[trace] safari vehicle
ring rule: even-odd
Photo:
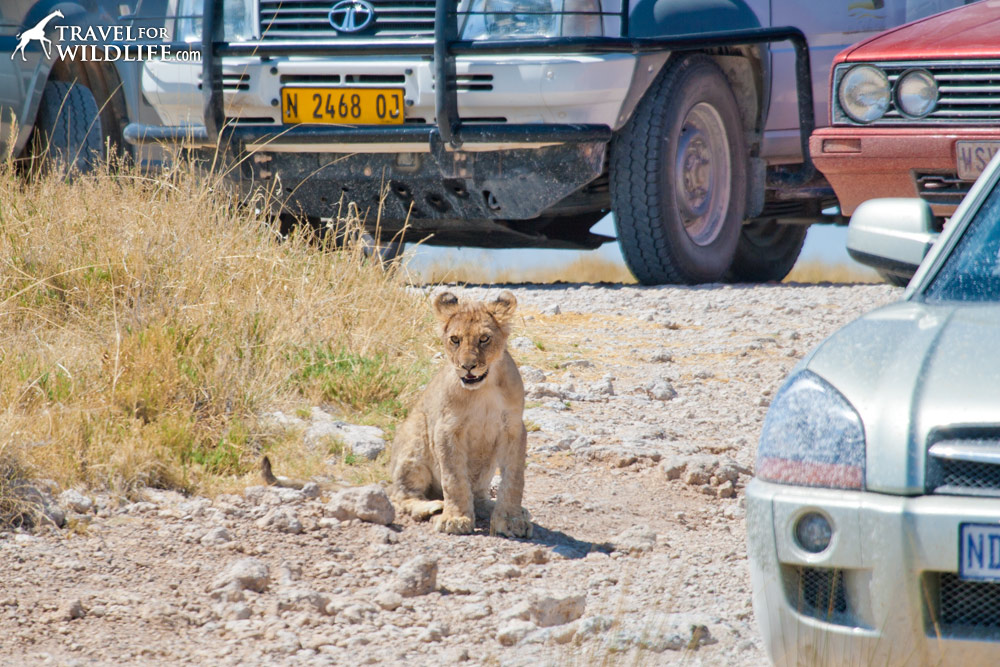
[[[316,219],[333,216],[345,202],[355,202],[387,241],[408,223],[406,239],[426,239],[431,244],[500,247],[594,248],[611,239],[589,231],[598,220],[613,211],[622,252],[632,272],[644,283],[694,283],[721,280],[763,281],[784,278],[798,257],[809,223],[828,219],[821,211],[836,203],[832,191],[808,160],[807,142],[818,109],[828,108],[827,74],[833,54],[854,41],[938,9],[959,5],[961,0],[806,3],[799,0],[431,0],[209,0],[202,21],[199,0],[173,0],[175,41],[202,44],[203,67],[155,62],[146,64],[142,88],[167,128],[130,125],[125,136],[133,142],[186,141],[196,147],[223,150],[237,167],[230,171],[247,192],[263,186],[283,194],[283,211]]]
[[[60,58],[60,28],[77,27],[81,30],[119,25],[121,13],[145,11],[158,19],[132,21],[135,25],[151,28],[157,20],[162,28],[166,0],[132,0],[125,2],[106,0],[4,0],[0,5],[0,155],[20,158],[43,153],[58,154],[84,171],[111,146],[120,154],[130,149],[121,135],[129,121],[156,122],[157,115],[142,100],[139,83],[140,67],[137,62],[101,62],[86,59],[79,50],[76,58]]]
[[[779,665],[995,665],[1000,634],[1000,464],[1000,359],[994,343],[1000,332],[1000,159],[993,158],[939,237],[932,225],[932,206],[923,199],[875,199],[859,205],[849,225],[849,244],[881,266],[916,272],[901,301],[864,316],[829,337],[793,370],[769,407],[759,443],[754,480],[747,486],[747,527],[754,608],[770,657]]]

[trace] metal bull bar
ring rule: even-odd
[[[223,40],[224,0],[206,0],[202,34],[202,72],[205,130],[192,133],[191,128],[130,125],[126,130],[126,139],[131,143],[194,141],[202,145],[242,146],[280,139],[282,144],[309,144],[315,142],[376,143],[411,143],[417,141],[445,144],[452,149],[460,149],[464,144],[485,142],[520,143],[586,141],[610,141],[613,129],[603,124],[463,124],[458,112],[455,57],[465,55],[646,53],[695,51],[707,48],[789,41],[794,47],[802,164],[772,175],[770,182],[786,186],[802,185],[817,174],[809,156],[808,142],[815,125],[809,51],[805,35],[795,27],[758,28],[660,38],[586,37],[470,41],[457,39],[458,11],[453,0],[435,0],[434,43],[393,40],[329,43],[257,42],[227,42]],[[432,55],[435,80],[436,125],[414,126],[326,126],[305,124],[277,126],[226,124],[223,104],[222,57],[341,56],[349,55]],[[623,19],[627,19],[627,3],[623,3]]]

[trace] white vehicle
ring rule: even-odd
[[[833,54],[856,40],[961,0],[873,1],[871,11],[855,11],[846,6],[804,10],[801,0],[460,0],[220,0],[208,3],[202,31],[201,0],[175,0],[175,42],[203,42],[203,66],[147,62],[142,87],[167,128],[132,125],[126,135],[133,142],[191,139],[209,149],[219,144],[234,157],[252,154],[235,173],[247,190],[279,181],[286,212],[318,219],[335,215],[343,200],[355,202],[387,239],[408,223],[407,237],[449,246],[594,248],[611,239],[589,232],[592,225],[613,210],[623,253],[633,273],[645,283],[780,279],[793,267],[810,222],[824,219],[821,211],[836,203],[831,190],[805,156],[816,110],[828,108],[827,74]]]
[[[847,237],[852,250],[904,273],[916,272],[901,301],[865,315],[832,335],[800,363],[774,397],[763,426],[753,481],[747,487],[747,532],[755,614],[770,656],[777,665],[996,665],[1000,638],[1000,372],[1000,356],[993,346],[1000,332],[1000,164],[999,155],[988,166],[938,238],[930,203],[920,199],[874,199],[857,207]]]

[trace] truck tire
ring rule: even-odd
[[[740,233],[735,255],[727,276],[728,282],[757,282],[782,281],[792,269],[801,251],[806,237],[808,225],[782,224],[776,219],[755,221],[742,226]]]
[[[100,160],[103,152],[102,139],[102,128],[97,105],[92,93],[86,86],[59,81],[48,81],[45,86],[35,123],[33,156],[44,161],[45,166],[52,166],[68,173],[74,171],[85,173],[91,171]]]
[[[610,165],[610,187],[618,237],[625,261],[636,278],[644,284],[716,282],[724,278],[733,260],[745,211],[748,156],[739,110],[725,75],[709,57],[699,54],[684,57],[662,72],[612,143]]]

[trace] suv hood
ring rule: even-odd
[[[806,367],[826,379],[842,393],[861,415],[866,435],[866,488],[871,491],[913,495],[923,493],[926,450],[934,431],[954,426],[995,428],[1000,434],[1000,349],[995,345],[1000,329],[1000,304],[948,305],[928,305],[911,302],[901,302],[870,313],[840,330],[821,345],[806,362]]]
[[[1000,56],[1000,42],[996,39],[1000,31],[1000,0],[984,0],[926,18],[877,35],[857,45],[843,56],[844,62],[907,60],[993,58]]]

